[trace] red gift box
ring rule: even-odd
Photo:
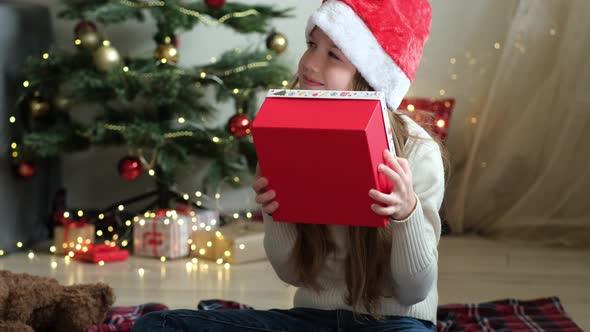
[[[269,189],[276,190],[279,207],[273,215],[273,220],[285,222],[363,226],[386,226],[387,219],[374,213],[370,207],[374,201],[368,195],[370,188],[386,192],[392,189],[387,179],[377,171],[378,165],[384,163],[383,150],[394,151],[392,136],[386,106],[381,92],[367,91],[334,91],[270,90],[253,123],[253,137],[262,175],[269,179]]]
[[[129,255],[128,251],[120,249],[119,247],[106,245],[94,245],[90,244],[85,246],[86,249],[80,250],[75,252],[74,257],[75,259],[79,260],[93,263],[97,263],[101,261],[105,262],[122,261],[127,259]]]

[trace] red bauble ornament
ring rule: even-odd
[[[89,31],[94,32],[98,31],[97,30],[96,25],[92,22],[83,20],[78,23],[75,27],[74,32],[76,37],[78,37],[80,33]]]
[[[226,0],[205,0],[206,3],[209,7],[214,8],[220,8],[224,6],[226,2]]]
[[[36,164],[30,161],[20,161],[16,166],[16,172],[21,178],[25,179],[29,179],[33,177],[36,173]]]
[[[140,176],[142,172],[143,168],[140,159],[132,156],[128,156],[123,158],[119,161],[118,166],[119,175],[124,179],[129,181],[134,180]]]
[[[230,118],[228,125],[231,132],[234,137],[239,138],[243,138],[251,133],[252,125],[252,120],[246,115],[241,113],[235,115]]]

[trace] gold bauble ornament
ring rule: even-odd
[[[94,50],[98,48],[101,42],[101,39],[96,31],[88,30],[81,30],[76,36],[75,44],[78,48],[88,50]]]
[[[160,44],[157,48],[154,53],[154,58],[161,63],[177,64],[178,60],[178,51],[176,47],[172,44]]]
[[[42,98],[38,95],[37,94],[30,100],[30,104],[29,102],[31,116],[34,118],[38,118],[44,115],[48,112],[50,108],[49,103]]]
[[[121,57],[118,51],[107,43],[108,44],[104,44],[94,52],[94,63],[97,68],[98,69],[105,72],[109,71],[116,67],[118,67],[121,63]]]
[[[281,33],[275,32],[273,32],[268,36],[266,40],[266,44],[267,48],[274,51],[278,54],[282,53],[287,49],[288,43],[286,36]]]

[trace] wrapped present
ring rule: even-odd
[[[266,254],[263,247],[264,233],[264,227],[262,223],[240,221],[228,224],[221,227],[217,230],[207,231],[203,230],[193,231],[191,237],[191,256],[192,256],[222,263],[242,263],[266,259]]]
[[[92,263],[120,261],[127,260],[129,255],[128,251],[120,249],[119,247],[115,246],[100,244],[102,245],[96,245],[90,244],[88,245],[84,245],[81,250],[76,250],[74,254],[74,259]]]
[[[190,235],[190,224],[191,218],[189,210],[162,209],[148,216],[138,217],[133,229],[134,237],[134,254],[142,256],[173,258],[186,257],[189,252],[188,242]]]
[[[382,92],[370,91],[336,91],[284,90],[270,90],[253,123],[252,133],[261,172],[269,181],[269,189],[273,189],[280,206],[273,214],[274,221],[317,224],[338,224],[354,226],[386,226],[388,218],[374,213],[369,207],[375,202],[367,193],[373,188],[385,193],[392,189],[386,177],[378,171],[379,164],[385,163],[383,151],[387,149],[395,153],[388,112]],[[345,209],[326,209],[322,206],[345,206]]]
[[[218,228],[220,224],[220,215],[219,211],[202,209],[200,210],[196,210],[191,213],[192,218],[193,226],[197,226],[192,228],[194,230],[200,229],[205,230],[214,230]]]
[[[95,230],[95,226],[86,222],[84,219],[76,221],[63,217],[60,220],[62,226],[54,226],[54,242],[55,252],[60,254],[75,250],[81,246],[91,244],[94,242]]]

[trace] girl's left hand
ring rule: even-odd
[[[369,196],[376,201],[383,204],[383,206],[379,204],[372,204],[371,209],[378,215],[390,217],[396,220],[406,220],[414,210],[417,203],[417,199],[413,187],[412,174],[407,159],[396,157],[389,150],[384,150],[384,157],[386,164],[379,165],[378,170],[381,173],[389,180],[394,189],[392,193],[384,193],[374,189],[369,190]]]

